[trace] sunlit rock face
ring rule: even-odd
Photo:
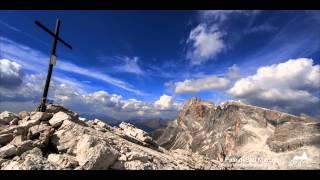
[[[198,153],[211,159],[218,160],[226,163],[230,163],[235,167],[250,169],[271,169],[320,168],[320,123],[309,118],[305,117],[298,117],[285,113],[249,105],[234,101],[228,101],[217,106],[212,103],[207,102],[194,98],[186,102],[177,119],[169,124],[167,128],[156,141],[161,146],[169,150],[180,149],[188,150],[194,153]],[[306,157],[305,164],[299,167],[294,164],[294,157],[300,157],[304,152]],[[253,161],[248,163],[243,163],[246,161]]]

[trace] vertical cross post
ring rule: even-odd
[[[61,42],[69,48],[72,49],[72,47],[61,39],[62,38],[59,38],[60,23],[60,19],[57,19],[56,23],[55,32],[53,33],[40,23],[41,22],[36,21],[35,23],[54,37],[53,41],[52,42],[52,46],[49,64],[47,77],[46,80],[42,98],[39,107],[36,109],[41,112],[45,112],[46,110],[46,105],[48,93],[53,68],[53,64],[54,66],[56,62],[56,54],[57,42],[59,41]]]

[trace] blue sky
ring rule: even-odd
[[[59,43],[57,53],[58,61],[54,69],[51,98],[73,109],[116,119],[127,118],[174,118],[183,102],[193,96],[218,103],[228,100],[240,100],[248,103],[298,114],[303,113],[318,117],[320,113],[316,107],[319,103],[320,35],[320,11],[238,11],[233,11],[0,11],[0,59],[8,61],[2,63],[2,99],[0,110],[31,108],[38,102],[45,76],[51,47],[51,37],[33,23],[36,19],[53,30],[57,16],[62,20],[60,36],[75,48],[71,51]],[[264,67],[274,73],[272,77],[257,71]],[[98,104],[105,108],[90,110],[91,103]],[[13,68],[12,72],[17,72],[9,74],[9,68]],[[32,91],[25,89],[29,84]],[[300,106],[292,105],[299,101]],[[123,110],[130,105],[131,109]],[[14,81],[17,85],[9,85]],[[287,94],[278,98],[279,94]],[[31,98],[25,97],[29,93]]]

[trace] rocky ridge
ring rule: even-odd
[[[117,127],[112,127],[102,121],[97,119],[85,121],[81,120],[78,114],[71,111],[61,106],[52,104],[48,105],[47,112],[21,112],[18,114],[7,112],[0,113],[0,170],[7,170],[92,170],[125,169],[132,170],[155,169],[230,169],[218,161],[212,160],[197,153],[192,153],[191,151],[178,149],[174,150],[167,150],[158,145],[147,133],[127,123],[122,123]]]

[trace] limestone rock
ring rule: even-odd
[[[125,158],[129,161],[136,160],[138,160],[145,163],[148,162],[149,158],[147,154],[140,153],[132,151],[133,152],[130,152],[126,154],[127,158]]]
[[[46,124],[38,124],[40,125],[36,125],[29,128],[28,133],[28,138],[31,139],[35,139],[39,137],[40,135],[40,133],[45,132],[43,131],[48,130],[52,128],[48,125]]]
[[[22,157],[21,160],[17,161],[12,160],[4,163],[2,166],[1,170],[57,170],[61,169],[59,166],[49,162],[43,157],[40,149],[36,148],[26,152],[22,155],[20,156]]]
[[[11,112],[5,111],[1,113],[0,116],[0,124],[8,124],[13,120],[17,118],[17,119],[19,118],[18,115],[15,114]]]
[[[275,130],[274,134],[270,136],[267,140],[267,143],[272,151],[279,152],[294,150],[300,147],[307,145],[319,145],[320,143],[320,123],[313,123],[293,122],[287,122],[285,123],[280,125],[275,128]]]
[[[39,137],[38,139],[33,141],[33,145],[40,148],[46,147],[49,144],[51,135],[54,133],[54,129],[52,128],[48,129],[47,129],[40,133]]]
[[[15,145],[20,144],[25,141],[27,140],[27,136],[24,134],[22,134],[18,133],[20,134],[15,134],[13,139],[10,143],[10,144],[14,144]]]
[[[103,128],[107,128],[108,126],[106,123],[98,119],[94,119],[94,123],[97,124],[98,127]]]
[[[13,138],[13,134],[3,134],[1,135],[0,136],[0,145],[4,145],[11,141]]]
[[[65,120],[72,120],[72,117],[66,113],[61,111],[53,115],[53,117],[49,120],[49,124],[53,127],[55,128],[60,126],[63,122]]]
[[[0,158],[0,168],[1,170],[1,165],[8,160]]]
[[[19,120],[20,119],[17,118],[13,119],[12,122],[11,120],[9,124],[10,126],[14,125],[18,125]]]
[[[46,112],[48,113],[52,113],[55,114],[61,111],[68,114],[69,115],[74,119],[78,119],[79,117],[79,115],[77,113],[73,112],[62,106],[55,104],[50,104],[46,106],[48,107],[47,108]]]
[[[151,142],[152,140],[152,138],[144,131],[135,127],[132,125],[128,123],[122,122],[119,126],[124,133],[125,134],[132,137],[137,139],[143,142]]]
[[[30,116],[30,113],[26,111],[23,111],[19,113],[19,119],[23,119],[28,116]]]
[[[15,145],[17,148],[17,153],[15,154],[19,155],[25,152],[34,148],[33,142],[31,140],[27,140],[16,144]]]
[[[110,169],[115,170],[125,170],[124,162],[125,163],[124,161],[116,161],[110,168]]]
[[[80,139],[77,145],[76,152],[76,158],[81,166],[85,169],[92,170],[99,170],[108,169],[110,165],[112,165],[118,157],[119,156],[119,152],[111,146],[104,141],[100,139],[93,136],[85,135],[83,135]]]
[[[9,144],[0,148],[0,158],[5,158],[15,155],[17,153],[17,149],[16,146],[12,145],[13,144]]]
[[[118,132],[124,138],[135,143],[152,148],[159,151],[163,151],[162,150],[159,146],[152,138],[148,133],[140,129],[129,123],[124,122],[120,123],[120,124],[118,129],[115,129],[115,132]]]
[[[75,157],[69,155],[61,154],[49,154],[47,160],[52,163],[57,165],[64,169],[73,169],[80,165],[79,164],[76,160]]]
[[[86,133],[86,128],[72,121],[66,120],[65,120],[59,128],[58,130],[54,132],[52,136],[50,138],[51,143],[54,145],[58,152],[65,153],[67,152],[72,154],[73,153],[75,149],[80,136]]]
[[[21,166],[20,168],[20,164],[16,161],[7,161],[3,163],[2,162],[1,169],[2,170],[23,170]]]
[[[88,120],[84,122],[90,127],[95,128],[95,124],[97,124],[92,120]]]
[[[124,165],[123,165],[125,169],[136,170],[153,170],[158,168],[151,163],[145,163],[138,160],[132,160],[134,161],[129,161],[124,163]]]
[[[18,125],[20,125],[24,123],[25,123],[30,120],[30,116],[25,116],[24,118],[18,121]]]
[[[47,107],[46,112],[51,113],[57,113],[61,111],[64,112],[68,112],[70,111],[62,106],[55,104],[48,104]]]
[[[52,114],[51,113],[43,112],[32,112],[30,116],[31,121],[32,120],[47,121],[51,118],[52,118]]]
[[[42,158],[43,154],[40,148],[35,147],[35,148],[32,149],[23,153],[20,157],[22,158],[20,159],[25,159],[26,156],[30,154],[37,156],[41,156]]]
[[[23,129],[25,130],[23,131],[25,131],[32,126],[40,124],[40,119],[32,119],[34,120],[29,120],[20,124],[21,125],[17,126]]]

